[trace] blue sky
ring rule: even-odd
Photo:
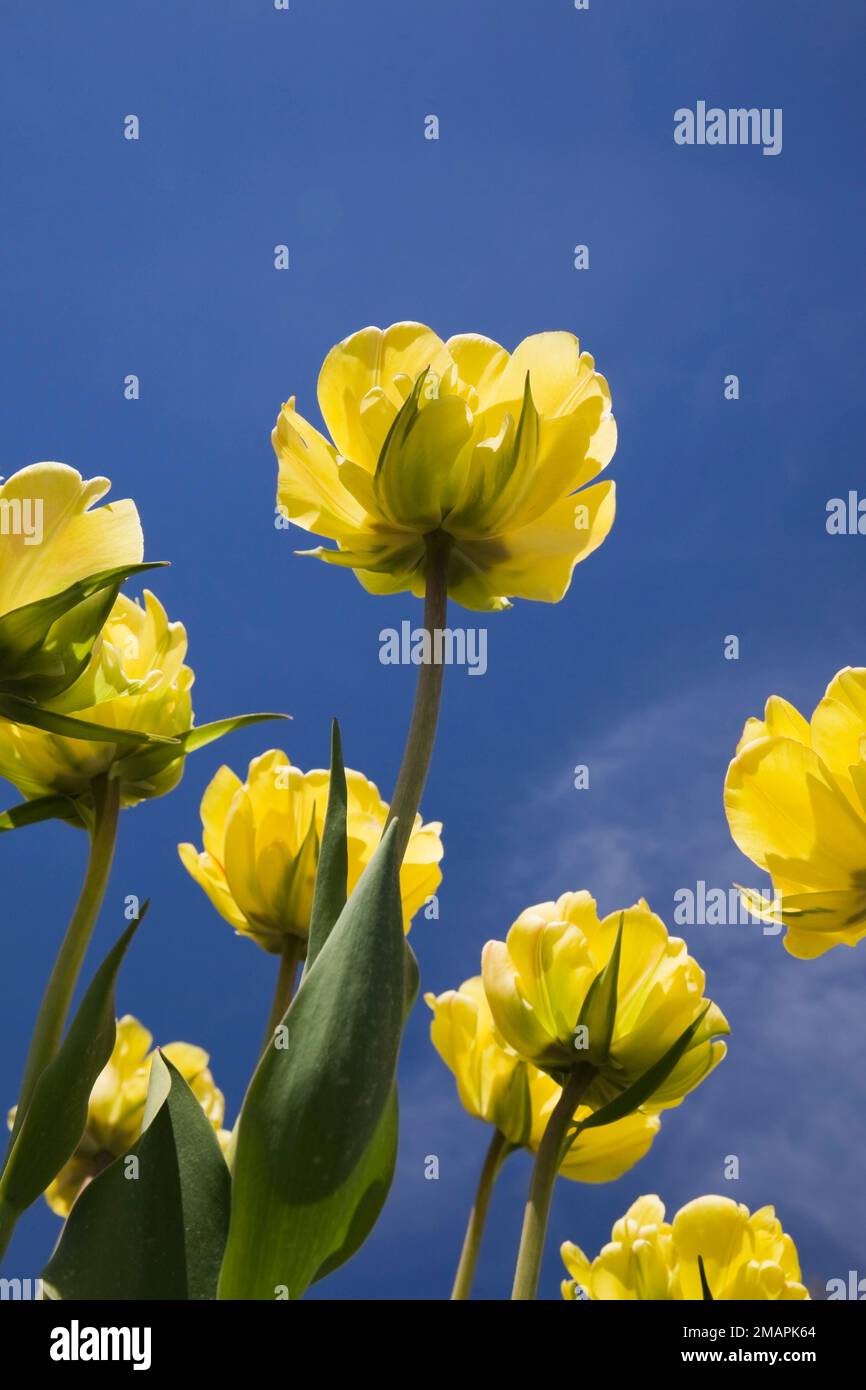
[[[314,419],[317,368],[330,344],[362,325],[420,318],[443,334],[480,330],[511,347],[530,331],[575,330],[610,381],[619,428],[617,524],[558,606],[523,604],[489,619],[487,676],[450,670],[425,815],[446,822],[440,921],[417,923],[412,935],[426,989],[445,990],[476,971],[481,946],[531,903],[587,886],[606,912],[644,895],[670,923],[677,887],[756,877],[730,842],[721,805],[722,777],[745,718],[776,690],[809,711],[840,666],[863,664],[864,538],[826,535],[826,501],[865,484],[862,375],[863,9],[851,1],[594,0],[584,13],[567,1],[440,0],[436,7],[295,0],[286,14],[265,0],[70,6],[3,0],[0,173],[6,198],[0,288],[8,348],[1,384],[4,474],[39,459],[59,459],[137,499],[150,557],[173,561],[153,587],[189,632],[198,721],[250,709],[288,709],[292,725],[246,733],[196,756],[172,795],[124,814],[118,855],[91,961],[117,936],[126,893],[154,900],[119,987],[119,1008],[136,1013],[163,1043],[179,1038],[205,1045],[234,1119],[267,1013],[273,962],[220,920],[177,860],[176,842],[197,838],[200,794],[221,760],[239,769],[276,739],[304,769],[326,760],[329,717],[340,716],[348,761],[391,792],[412,697],[413,669],[379,665],[378,631],[421,614],[416,600],[370,598],[349,574],[293,555],[307,538],[273,528],[275,465],[268,438],[279,404],[291,393]],[[733,1027],[729,1059],[667,1120],[650,1156],[615,1185],[559,1184],[541,1292],[557,1298],[561,1239],[595,1250],[636,1194],[657,1190],[672,1209],[705,1190],[777,1206],[812,1282],[863,1269],[866,1202],[859,1174],[866,1115],[862,1054],[866,947],[802,964],[752,927],[683,929]],[[402,1059],[403,1123],[398,1177],[385,1216],[363,1252],[315,1297],[446,1297],[487,1133],[463,1112],[417,1006]],[[6,943],[0,989],[0,1101],[13,1104],[30,1024],[83,870],[83,837],[51,825],[0,841]],[[783,151],[675,145],[674,110],[697,103],[783,108]],[[507,1295],[529,1169],[522,1155],[509,1161],[495,1200],[477,1286],[480,1297]],[[2,1272],[37,1274],[58,1227],[41,1205],[22,1222]],[[574,764],[590,765],[591,789],[572,790]],[[141,400],[123,400],[125,374],[140,375]],[[722,1179],[725,1155],[740,1156],[740,1182]],[[722,659],[725,635],[740,636],[740,661]],[[139,115],[141,140],[123,140],[123,118]],[[275,244],[290,246],[291,269],[273,269]],[[575,244],[590,246],[590,270],[573,269]],[[740,400],[723,399],[726,374],[740,376]],[[440,1156],[439,1181],[424,1180],[427,1154]],[[424,140],[426,115],[439,116],[440,140]]]

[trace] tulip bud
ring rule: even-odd
[[[251,938],[267,951],[281,953],[287,935],[307,940],[318,860],[331,775],[325,770],[302,771],[292,765],[284,752],[272,749],[250,762],[246,783],[225,765],[219,769],[202,798],[203,851],[188,843],[179,845],[180,859],[220,913],[239,934]],[[347,769],[348,892],[352,891],[380,841],[389,811],[374,785],[360,773]],[[412,831],[399,877],[406,932],[414,915],[435,892],[441,880],[441,822],[423,824],[419,815]]]

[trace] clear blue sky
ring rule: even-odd
[[[438,5],[297,0],[282,14],[267,0],[152,0],[146,5],[2,2],[0,177],[5,194],[0,282],[7,349],[2,377],[2,473],[40,459],[61,459],[139,502],[149,556],[173,561],[154,587],[189,631],[198,721],[248,709],[286,708],[295,721],[274,733],[254,730],[197,755],[170,797],[124,814],[119,853],[91,962],[117,934],[126,893],[154,899],[121,981],[118,999],[164,1042],[179,1038],[207,1046],[234,1120],[266,1014],[274,961],[233,935],[177,861],[176,842],[197,838],[200,792],[223,758],[239,770],[276,737],[304,769],[326,760],[329,717],[340,715],[348,759],[390,793],[411,702],[413,671],[378,664],[378,630],[421,612],[414,599],[371,599],[349,574],[292,555],[306,537],[273,529],[275,467],[268,436],[279,405],[291,392],[314,418],[317,367],[330,344],[362,325],[421,318],[443,334],[479,330],[509,345],[545,327],[575,330],[610,380],[619,427],[617,524],[559,606],[523,604],[489,619],[488,675],[448,671],[440,742],[423,809],[446,824],[441,919],[413,929],[425,987],[441,991],[476,971],[481,946],[530,903],[587,886],[607,912],[642,895],[670,922],[678,887],[753,879],[728,835],[720,798],[725,769],[745,718],[776,690],[810,711],[838,667],[863,663],[864,538],[826,535],[826,500],[866,484],[862,379],[864,10],[852,0],[596,0],[582,13],[567,0],[439,0]],[[775,1202],[814,1282],[863,1267],[866,1203],[861,1176],[866,1100],[862,1055],[866,946],[802,964],[752,927],[683,929],[734,1029],[728,1061],[668,1119],[650,1157],[614,1186],[559,1185],[542,1293],[558,1297],[560,1239],[598,1249],[614,1220],[640,1191],[658,1191],[671,1207],[715,1189],[753,1205]],[[398,1176],[386,1216],[360,1256],[316,1296],[446,1297],[487,1132],[462,1112],[419,1005],[409,1026],[402,1066],[403,1128]],[[29,1026],[83,869],[83,837],[55,825],[3,837],[0,1101],[13,1104]],[[784,149],[677,147],[672,113],[697,102],[784,109]],[[529,1168],[513,1158],[495,1201],[477,1289],[486,1298],[506,1295]],[[58,1228],[42,1205],[23,1221],[2,1272],[34,1276]],[[572,790],[574,764],[590,765],[591,790]],[[274,271],[274,244],[289,244],[291,270]],[[141,400],[123,400],[125,374],[140,375]],[[740,661],[722,659],[724,635],[740,636]],[[741,400],[723,399],[725,374],[740,375]],[[590,270],[572,268],[575,244],[589,244]],[[740,1156],[740,1182],[721,1176],[727,1154]],[[123,140],[123,118],[140,117],[140,141]],[[440,141],[422,138],[426,115],[439,115]],[[424,1180],[427,1154],[440,1156],[439,1182]]]

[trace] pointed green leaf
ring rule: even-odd
[[[0,617],[0,686],[39,700],[49,699],[63,692],[77,679],[89,661],[95,641],[103,626],[126,578],[161,566],[162,562],[148,562],[106,570],[76,582],[62,591],[18,608]]]
[[[214,1130],[182,1075],[159,1053],[153,1058],[144,1131],[126,1156],[119,1158],[83,1190],[73,1206],[58,1246],[42,1275],[48,1294],[67,1300],[213,1300],[226,1237],[230,1197],[230,1175]],[[129,1177],[131,1157],[137,1158],[137,1176]]]
[[[127,928],[97,971],[84,996],[58,1052],[40,1076],[0,1177],[0,1200],[23,1212],[49,1185],[74,1152],[86,1127],[89,1099],[94,1083],[111,1056],[115,1040],[115,988],[117,975],[127,949],[146,911],[146,903],[138,919]]]
[[[80,826],[82,823],[76,811],[74,799],[60,795],[47,795],[20,804],[0,814],[0,833],[12,830],[51,819],[59,819]]]
[[[24,698],[3,693],[0,697],[0,716],[16,723],[62,736],[85,741],[108,742],[123,745],[155,744],[173,747],[176,753],[179,749],[179,739],[121,728],[100,725],[44,708]]]
[[[220,1299],[299,1299],[316,1275],[351,1239],[360,1205],[374,1205],[369,1196],[370,1149],[393,1097],[394,1078],[404,1018],[405,952],[394,823],[387,831],[290,1006],[274,1044],[263,1054],[245,1100],[237,1132],[230,1233],[219,1286]]]
[[[688,1048],[709,1009],[708,1003],[698,1017],[684,1031],[660,1059],[616,1098],[593,1113],[576,1127],[573,1138],[586,1129],[601,1126],[626,1117],[648,1101],[666,1080]]]
[[[228,718],[192,728],[178,735],[174,742],[166,741],[161,745],[133,748],[116,766],[116,773],[127,781],[143,784],[154,779],[174,762],[234,731],[270,719],[286,719],[292,716],[277,714],[256,714]]]
[[[292,719],[291,715],[278,713],[254,713],[244,715],[229,717],[193,728],[180,737],[185,753],[191,753],[239,729],[248,727],[269,720],[281,720]]]
[[[589,1045],[586,1055],[588,1061],[597,1067],[608,1060],[615,1025],[618,994],[618,982],[624,920],[625,914],[621,913],[616,939],[610,956],[604,968],[596,977],[587,993],[578,1021],[578,1027],[583,1026],[587,1029]]]
[[[334,719],[332,729],[329,791],[317,868],[309,932],[307,956],[304,971],[306,975],[327,939],[346,903],[348,874],[347,817],[347,788],[339,725]]]

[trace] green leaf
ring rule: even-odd
[[[614,1122],[631,1114],[652,1097],[668,1077],[688,1048],[710,1007],[709,1002],[696,1019],[684,1031],[656,1063],[612,1101],[593,1113],[576,1127],[573,1138],[585,1130]]]
[[[2,694],[0,698],[0,717],[4,717],[12,722],[71,738],[85,741],[108,742],[120,745],[133,745],[152,744],[172,747],[176,755],[179,750],[179,739],[121,728],[116,728],[78,719],[40,706],[31,701],[18,696]]]
[[[586,1026],[589,1042],[586,1058],[592,1065],[599,1066],[608,1060],[615,1026],[618,992],[618,982],[624,921],[624,913],[621,913],[615,942],[610,956],[604,968],[593,981],[587,993],[578,1020],[577,1027]]]
[[[119,1158],[85,1187],[71,1209],[59,1245],[42,1274],[48,1294],[67,1300],[213,1300],[227,1231],[230,1196],[230,1175],[215,1133],[187,1083],[169,1060],[158,1053],[153,1058],[144,1130],[128,1155]],[[137,1177],[128,1177],[131,1157],[137,1158]]]
[[[20,804],[0,814],[0,833],[13,830],[50,819],[59,819],[81,827],[82,822],[77,812],[74,799],[61,795],[47,795]]]
[[[123,582],[129,577],[161,566],[165,562],[149,562],[105,570],[78,581],[62,591],[18,608],[0,617],[0,686],[39,700],[46,700],[62,693],[77,679],[89,661],[96,638],[102,629]]]
[[[137,920],[128,927],[94,975],[57,1054],[42,1073],[0,1176],[0,1199],[22,1212],[41,1195],[73,1154],[85,1130],[89,1099],[94,1083],[111,1056],[116,1036],[115,1009],[115,988],[118,971],[130,943],[146,911],[146,904]]]
[[[372,1139],[355,1173],[355,1195],[342,1244],[323,1262],[312,1281],[318,1282],[350,1259],[364,1243],[377,1221],[391,1187],[397,1159],[399,1110],[397,1089],[395,1084]]]
[[[270,719],[289,719],[289,714],[256,713],[228,718],[192,728],[178,735],[173,743],[166,742],[162,747],[154,746],[144,749],[134,749],[118,766],[119,775],[139,783],[155,778],[172,763],[234,731]]]
[[[371,1149],[383,1123],[383,1113],[393,1102],[393,1086],[404,1016],[405,951],[394,823],[387,831],[299,989],[285,1017],[282,1048],[280,1033],[261,1059],[245,1100],[237,1132],[230,1234],[219,1285],[220,1299],[299,1299],[319,1271],[368,1228],[368,1213],[375,1203],[370,1196]]]
[[[698,1255],[698,1263],[702,1292],[703,1301],[714,1301],[707,1279],[702,1255]]]
[[[179,737],[185,753],[191,753],[239,729],[248,727],[269,720],[281,720],[292,719],[291,715],[278,713],[254,713],[229,717],[193,728]]]
[[[329,792],[315,882],[304,974],[308,972],[333,928],[346,903],[348,874],[347,819],[347,788],[339,725],[335,719],[332,726]]]

